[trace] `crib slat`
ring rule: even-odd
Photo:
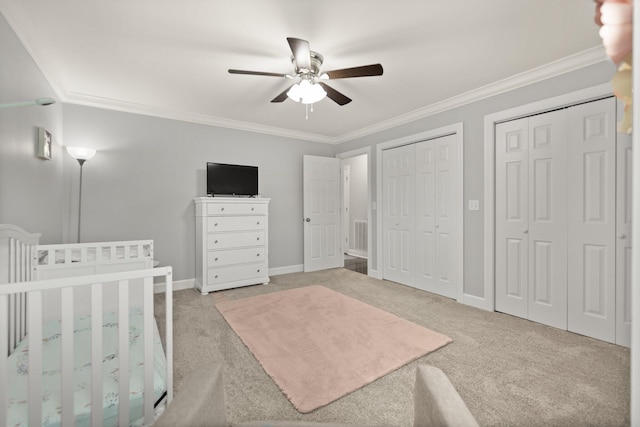
[[[144,425],[152,425],[154,418],[154,410],[153,406],[155,398],[154,387],[154,347],[153,332],[154,319],[153,306],[153,278],[145,278],[143,287],[144,327],[143,338],[144,336],[144,401],[143,405]]]
[[[74,305],[73,301],[74,293],[74,288],[61,288],[61,384],[62,426],[72,426],[75,424],[74,419],[74,398],[73,394],[74,376],[74,322],[73,315]]]
[[[118,282],[118,296],[119,302],[118,317],[119,321],[118,332],[118,350],[119,370],[118,375],[119,391],[118,396],[119,418],[119,425],[124,426],[129,425],[129,330],[129,303],[128,280],[123,280]]]
[[[28,315],[29,329],[29,342],[28,361],[29,365],[28,380],[29,414],[29,425],[40,425],[42,422],[42,339],[43,334],[42,329],[42,291],[33,291],[28,293],[29,301],[29,309]]]
[[[103,357],[102,298],[102,284],[98,283],[91,286],[91,359],[91,426],[101,426],[103,422],[103,367],[102,365]]]
[[[5,316],[0,316],[0,377],[6,377],[7,373],[7,356],[9,352],[8,339],[7,333],[9,326],[9,319]],[[0,387],[0,424],[6,423],[7,417],[7,403],[8,396],[7,391],[8,387]],[[0,295],[0,313],[7,313],[9,299],[7,295]]]

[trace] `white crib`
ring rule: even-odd
[[[162,394],[168,403],[173,397],[172,362],[172,272],[170,267],[153,268],[153,241],[115,242],[93,244],[37,246],[39,235],[28,233],[16,226],[0,225],[0,347],[0,377],[8,381],[0,389],[0,424],[19,425],[151,425],[157,412],[154,407]],[[154,315],[153,284],[155,277],[165,281],[167,292],[164,325],[166,333],[163,349]]]

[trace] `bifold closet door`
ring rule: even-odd
[[[457,231],[456,226],[458,214],[455,203],[458,193],[457,147],[455,134],[416,143],[416,251],[416,287],[431,292],[451,298],[457,298],[456,244]]]
[[[632,177],[632,157],[631,135],[618,134],[616,140],[617,161],[616,234],[616,343],[629,347],[631,343],[631,323],[632,319],[631,304],[631,257],[632,195],[631,187]]]
[[[415,279],[415,145],[407,145],[383,151],[383,245],[384,249],[383,262],[383,278],[407,285],[413,286]]]
[[[568,330],[609,342],[615,342],[616,328],[616,134],[615,98],[608,99],[583,104],[569,108],[570,157],[567,170],[569,174],[568,223],[568,284]]]
[[[566,220],[567,180],[566,176],[567,142],[566,111],[560,110],[496,125],[496,310],[566,330],[567,320]]]

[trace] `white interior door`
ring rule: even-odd
[[[529,226],[528,193],[529,168],[528,157],[528,118],[496,124],[495,171],[496,190],[495,195],[495,306],[498,311],[528,319],[528,230]]]
[[[568,241],[568,330],[610,342],[615,342],[616,329],[615,325],[616,241],[616,196],[615,191],[616,169],[616,133],[615,98],[578,105],[569,109],[569,150]]]
[[[416,263],[416,287],[451,298],[457,298],[457,267],[456,262],[457,232],[457,216],[461,214],[455,206],[458,190],[458,168],[456,139],[455,135],[449,135],[416,144]]]
[[[303,190],[304,234],[304,272],[340,267],[344,263],[341,251],[340,202],[340,159],[305,155],[303,159]]]
[[[383,245],[384,249],[383,262],[383,278],[407,285],[413,285],[415,280],[414,256],[415,236],[415,145],[407,145],[383,151]]]
[[[630,348],[631,342],[632,301],[631,280],[631,254],[632,200],[632,160],[631,135],[617,134],[617,182],[616,213],[617,217],[616,226],[616,343]]]

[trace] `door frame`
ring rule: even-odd
[[[613,95],[611,84],[607,83],[600,85],[554,97],[517,107],[490,114],[484,117],[484,296],[470,296],[467,303],[476,307],[495,312],[495,124],[574,105],[581,103],[593,101]]]
[[[356,157],[365,154],[367,157],[367,233],[369,237],[369,243],[367,246],[367,276],[377,277],[377,272],[372,265],[372,247],[371,243],[372,219],[372,204],[371,200],[372,194],[372,171],[371,148],[372,147],[368,146],[362,148],[336,154],[335,157],[341,159],[341,171],[344,164],[343,160],[349,158]],[[341,211],[344,211],[343,201],[345,196],[342,193],[344,186],[341,184]],[[341,254],[342,260],[342,264],[344,267],[344,250]]]
[[[384,150],[390,149],[400,146],[451,135],[456,135],[456,143],[458,147],[457,159],[458,165],[458,173],[459,193],[455,204],[459,212],[456,227],[459,231],[456,242],[457,246],[455,265],[459,279],[456,298],[458,302],[467,303],[467,299],[464,293],[464,154],[464,147],[463,122],[458,122],[453,124],[381,143],[376,145],[376,195],[377,199],[376,218],[376,253],[377,279],[383,279],[383,235],[382,224],[383,206],[382,201],[383,193],[382,172],[383,174],[382,155]]]

